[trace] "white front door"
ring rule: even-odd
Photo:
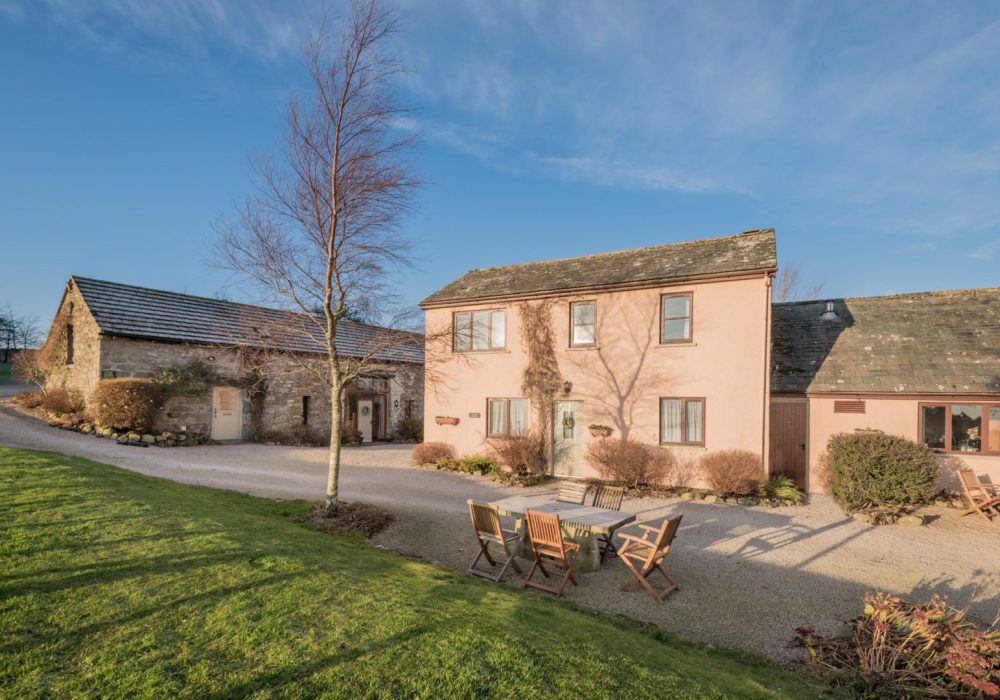
[[[553,426],[553,471],[557,476],[578,477],[584,476],[583,469],[584,422],[582,401],[556,401],[554,405]]]
[[[364,442],[372,442],[373,438],[373,402],[369,399],[358,400],[358,431],[361,432]]]
[[[232,387],[214,387],[213,398],[212,440],[237,440],[242,438],[242,393],[240,389]]]

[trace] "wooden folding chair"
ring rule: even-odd
[[[558,485],[556,501],[578,504],[582,505],[585,501],[589,486],[586,482],[576,481],[561,480]]]
[[[598,508],[620,511],[625,491],[624,487],[617,487],[602,485],[596,487],[591,505]],[[601,550],[601,564],[603,564],[608,553],[617,554],[617,549],[612,542],[616,531],[612,529],[605,535],[598,533],[597,537]]]
[[[626,542],[618,551],[618,556],[634,576],[634,580],[623,585],[621,590],[626,591],[637,583],[641,584],[658,603],[672,592],[679,588],[662,567],[662,562],[667,555],[683,516],[679,515],[674,518],[665,520],[658,529],[647,525],[638,525],[645,531],[641,538],[627,534],[619,535]],[[667,582],[667,586],[658,592],[648,580],[652,572],[659,572]]]
[[[519,573],[522,573],[508,545],[520,539],[519,533],[502,530],[499,512],[495,505],[475,501],[470,499],[467,503],[479,546],[480,550],[468,569],[468,573],[494,581],[499,582],[510,565]],[[485,557],[490,566],[496,567],[498,562],[494,558],[489,551],[489,543],[495,543],[501,548],[504,556],[499,572],[495,574],[475,568],[481,558]]]
[[[987,521],[991,521],[990,510],[1000,514],[1000,497],[997,486],[990,483],[982,483],[973,469],[963,468],[956,471],[964,493],[971,507],[961,515],[963,516],[978,513]]]
[[[558,515],[540,512],[528,509],[526,513],[527,526],[534,560],[524,583],[525,588],[536,588],[562,597],[567,581],[577,584],[572,572],[573,562],[580,548],[579,544],[566,541],[563,535],[561,523]],[[558,587],[544,585],[531,580],[538,569],[547,579],[550,575],[543,563],[543,558],[564,571]]]

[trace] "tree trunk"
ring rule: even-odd
[[[328,468],[328,479],[326,493],[326,499],[324,507],[328,515],[334,514],[339,504],[339,474],[341,458],[342,428],[341,430],[342,414],[341,398],[342,390],[340,381],[334,381],[331,387],[331,425]]]

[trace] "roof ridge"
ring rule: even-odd
[[[833,297],[785,302],[774,302],[774,306],[791,306],[832,302],[858,301],[888,299],[914,298],[953,295],[967,295],[984,292],[995,292],[1000,293],[1000,286],[993,287],[982,287],[945,290],[934,290],[915,292],[908,292],[880,295],[849,297]]]
[[[713,242],[770,233],[774,233],[776,229],[772,228],[748,229],[739,233],[707,238],[694,238],[681,241],[653,244],[645,246],[584,254],[584,255],[555,258],[481,268],[471,268],[466,273],[508,269],[518,267],[526,267],[554,263],[597,258],[625,253],[635,253],[647,250],[658,249],[695,243]]]

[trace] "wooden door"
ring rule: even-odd
[[[772,401],[770,409],[770,473],[788,476],[802,489],[807,489],[807,401]]]
[[[578,477],[583,477],[583,452],[585,424],[583,414],[583,401],[556,401],[554,405],[553,426],[553,471],[557,476]]]
[[[358,431],[361,432],[363,441],[369,443],[373,441],[373,401],[370,399],[359,399],[357,403],[358,407],[357,424]]]
[[[238,440],[242,438],[242,393],[240,389],[232,387],[214,387],[213,398],[212,440]]]

